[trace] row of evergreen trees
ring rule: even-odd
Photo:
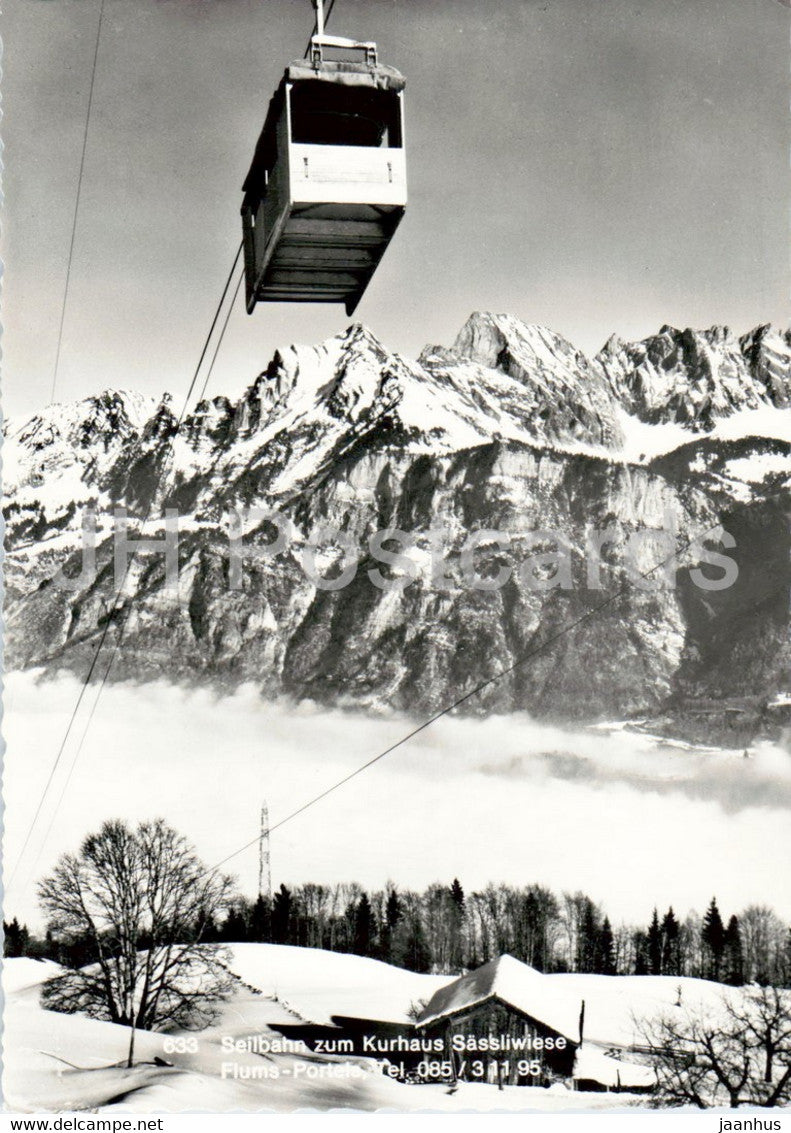
[[[450,885],[434,884],[421,893],[399,890],[393,884],[369,893],[357,884],[281,886],[271,899],[237,900],[221,923],[211,923],[202,938],[218,942],[270,942],[356,953],[420,972],[458,972],[470,969],[506,952],[545,972],[695,976],[737,985],[754,982],[791,985],[791,939],[788,928],[769,908],[753,906],[724,921],[714,898],[702,919],[691,913],[681,923],[671,907],[661,917],[655,908],[647,927],[622,925],[614,929],[608,916],[584,893],[556,895],[544,887],[491,886],[467,896],[457,878]],[[72,967],[94,960],[82,941],[58,939],[49,932],[44,940],[35,939],[15,919],[5,925],[5,955],[47,957]]]
[[[715,898],[713,898],[703,919],[700,932],[700,951],[702,959],[702,968],[699,973],[702,977],[736,986],[744,985],[746,976],[744,949],[739,917],[734,913],[725,926]],[[635,974],[650,974],[683,975],[684,971],[681,949],[682,928],[671,907],[660,921],[656,907],[647,931],[637,931]],[[767,973],[757,973],[757,977],[767,983]]]

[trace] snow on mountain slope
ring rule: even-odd
[[[206,1110],[289,1111],[302,1107],[321,1109],[349,1107],[371,1110],[383,1107],[407,1109],[426,1104],[426,1097],[380,1074],[374,1066],[358,1061],[338,1069],[338,1058],[275,1053],[265,1059],[251,1049],[229,1052],[222,1039],[263,1035],[275,1040],[281,1036],[271,1027],[294,1020],[294,1016],[273,1000],[239,987],[213,1027],[188,1037],[198,1041],[195,1051],[177,1054],[165,1047],[166,1034],[138,1031],[135,1038],[136,1065],[130,1069],[124,1066],[129,1042],[129,1029],[108,1022],[44,1010],[39,1004],[37,986],[8,995],[4,1015],[3,1095],[9,1109],[22,1112],[123,1108],[139,1112]],[[314,1076],[296,1071],[297,1062],[325,1071]],[[272,1066],[277,1073],[270,1077],[255,1077]],[[165,1064],[155,1065],[153,1059],[160,1058]]]
[[[512,316],[477,312],[470,317],[450,350],[431,346],[421,353],[420,361],[428,371],[450,383],[481,409],[495,412],[498,406],[516,420],[531,440],[566,443],[577,441],[616,451],[622,442],[611,394],[596,367],[567,341],[547,328],[527,325]]]
[[[628,1048],[645,1045],[644,1023],[660,1016],[704,1013],[710,1020],[724,1012],[724,997],[741,993],[716,982],[688,977],[662,976],[613,976],[567,973],[550,975],[546,978],[567,997],[578,997],[585,1002],[584,1036],[586,1041],[602,1047]]]
[[[595,359],[618,401],[628,413],[650,424],[678,423],[696,431],[711,431],[720,419],[741,411],[757,410],[766,406],[787,409],[791,401],[791,332],[781,333],[768,326],[759,327],[738,340],[727,327],[713,327],[704,331],[682,330],[665,325],[657,335],[635,343],[627,343],[613,335]]]
[[[790,480],[779,435],[791,439],[786,376],[790,338],[762,327],[738,340],[721,328],[701,332],[665,330],[643,343],[612,343],[591,362],[557,334],[506,315],[475,313],[450,348],[430,347],[414,362],[391,352],[357,323],[319,346],[282,349],[237,402],[217,396],[189,413],[178,432],[170,404],[108,393],[64,410],[53,409],[7,428],[7,656],[11,665],[85,669],[112,598],[112,508],[125,507],[137,523],[151,511],[147,535],[161,534],[164,507],[178,509],[180,594],[165,592],[161,554],[140,552],[126,582],[131,615],[112,676],[148,679],[166,668],[171,679],[207,679],[227,686],[254,679],[265,693],[431,712],[485,673],[511,666],[529,644],[549,635],[560,644],[468,705],[474,711],[518,709],[596,719],[654,710],[672,694],[770,696],[788,685],[788,616],[773,606],[761,607],[762,628],[750,643],[719,631],[693,587],[654,596],[636,587],[621,561],[605,558],[600,573],[604,587],[629,587],[629,594],[567,637],[556,632],[596,604],[586,565],[591,539],[612,524],[621,550],[635,534],[673,525],[685,550],[680,569],[691,570],[698,534],[732,523],[779,531],[753,565],[768,571],[767,547],[784,556],[776,500]],[[292,545],[277,559],[245,561],[242,589],[230,588],[229,516],[250,507],[280,509],[291,523]],[[370,584],[371,534],[389,527],[408,533],[414,578],[401,590],[386,592]],[[463,553],[472,532],[499,531],[509,540],[512,569],[507,587],[471,587]],[[560,533],[574,556],[572,586],[534,585],[530,538],[538,530]],[[321,545],[316,562],[326,578],[354,554],[354,580],[336,591],[314,585],[302,568],[306,546],[326,526],[341,534]],[[97,509],[97,577],[81,582],[80,527],[87,507]],[[704,637],[718,640],[725,659],[718,672],[740,673],[737,691],[711,682],[696,658],[707,653]],[[756,572],[747,571],[748,587],[709,601],[728,614],[755,601]],[[497,573],[497,550],[493,543],[476,553],[476,569]],[[244,530],[249,551],[272,539],[258,519]],[[664,556],[646,540],[635,565],[647,572]],[[52,582],[61,567],[77,580],[71,593]],[[757,556],[752,535],[742,551]]]
[[[725,328],[680,332],[668,327],[640,344],[611,339],[592,363],[552,330],[522,323],[513,316],[474,313],[450,349],[428,346],[416,363],[389,352],[359,323],[317,347],[293,346],[278,353],[237,404],[221,396],[197,406],[174,438],[176,419],[167,397],[161,401],[119,389],[69,405],[53,405],[28,420],[6,423],[3,462],[10,539],[31,544],[79,529],[78,509],[89,505],[102,513],[129,494],[129,488],[159,477],[182,491],[196,509],[253,468],[269,499],[291,495],[357,446],[387,437],[410,450],[436,454],[504,440],[640,463],[683,443],[689,429],[725,438],[750,434],[790,439],[791,338],[764,326],[736,341]]]
[[[350,1107],[367,1110],[388,1107],[401,1110],[498,1108],[547,1110],[591,1107],[592,1102],[609,1109],[630,1103],[627,1095],[584,1095],[558,1086],[548,1091],[511,1087],[501,1092],[484,1084],[468,1083],[451,1095],[442,1086],[404,1085],[382,1075],[371,1061],[356,1057],[272,1051],[266,1057],[242,1044],[229,1053],[228,1042],[254,1037],[282,1041],[281,1027],[305,1021],[328,1024],[334,1014],[407,1023],[409,1006],[453,979],[446,975],[423,976],[358,956],[279,945],[231,944],[231,969],[241,980],[214,1025],[191,1035],[195,1049],[182,1054],[165,1047],[165,1034],[138,1031],[136,1038],[137,1065],[127,1070],[124,1063],[130,1036],[127,1028],[77,1015],[61,1015],[39,1006],[40,977],[58,967],[24,959],[7,960],[4,965],[6,996],[3,1087],[7,1104],[17,1112],[122,1108],[133,1112],[180,1111],[191,1109],[258,1111]],[[544,997],[556,989],[558,1002],[585,1006],[584,1050],[624,1049],[643,1045],[642,1024],[661,1015],[703,1010],[712,1019],[723,1009],[724,996],[739,996],[740,991],[704,980],[665,976],[608,976],[572,974],[537,976]],[[154,1065],[156,1056],[171,1065]],[[316,1074],[303,1072],[309,1064]]]
[[[125,1057],[129,1041],[129,1030],[117,1025],[80,1016],[58,1014],[44,1009],[39,1004],[41,984],[60,970],[58,965],[24,958],[6,958],[3,962],[4,1009],[3,1014],[3,1096],[7,1107],[19,1112],[91,1108],[148,1082],[162,1074],[162,1069],[149,1065],[128,1070],[119,1065]],[[163,1056],[163,1034],[140,1033],[137,1044],[138,1058],[149,1060]]]
[[[2,470],[8,534],[15,541],[34,545],[43,539],[52,539],[63,533],[72,535],[65,545],[73,545],[83,509],[90,508],[101,514],[109,512],[112,499],[102,487],[102,482],[130,445],[141,442],[156,410],[156,399],[125,390],[107,390],[100,394],[72,404],[55,403],[23,422],[12,419],[5,423],[2,451]]]
[[[62,970],[58,964],[48,960],[38,960],[28,957],[5,958],[2,962],[2,983],[4,995],[8,995],[33,987],[38,987],[47,980],[57,975]]]

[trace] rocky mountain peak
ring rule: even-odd
[[[650,424],[679,423],[697,432],[710,431],[718,421],[740,411],[788,404],[791,391],[791,339],[762,327],[739,339],[725,325],[716,325],[704,330],[680,329],[665,324],[658,334],[637,342],[627,343],[612,337],[595,359],[617,400],[630,415]]]
[[[760,628],[744,640],[721,629],[733,612],[757,605],[753,590],[771,556],[773,579],[789,572],[786,514],[770,498],[791,464],[790,445],[775,434],[719,438],[709,425],[745,406],[782,408],[789,400],[790,336],[764,326],[737,340],[724,326],[701,331],[668,327],[639,343],[612,337],[593,362],[553,331],[508,316],[478,312],[468,319],[451,346],[428,347],[415,362],[390,351],[360,323],[316,346],[283,347],[238,400],[217,395],[195,407],[176,436],[172,402],[112,390],[8,424],[3,457],[6,494],[7,658],[12,665],[85,670],[114,599],[111,571],[79,581],[74,592],[52,584],[59,568],[80,579],[82,518],[86,509],[97,515],[99,562],[112,562],[113,510],[122,504],[135,520],[174,505],[179,514],[182,569],[179,595],[165,593],[162,554],[145,551],[114,676],[146,680],[161,664],[171,678],[193,680],[196,672],[226,687],[254,680],[264,693],[429,712],[486,673],[505,666],[602,598],[599,589],[587,593],[584,554],[591,530],[615,527],[620,544],[671,519],[683,540],[722,523],[739,531],[741,589],[699,597],[687,584],[660,595],[633,588],[617,555],[603,567],[607,583],[625,596],[510,681],[497,685],[475,710],[532,712],[581,718],[649,711],[673,695],[769,695],[788,684],[788,602],[782,588],[759,608]],[[228,515],[250,507],[276,507],[294,523],[295,545],[280,558],[246,561],[243,590],[229,588]],[[324,525],[342,533],[359,563],[353,586],[321,589],[305,571],[301,551]],[[370,583],[370,534],[392,526],[415,540],[415,584],[386,593]],[[535,587],[524,565],[530,549],[525,534],[540,529],[559,532],[573,550],[574,587]],[[470,532],[503,531],[511,545],[507,585],[471,589],[461,553]],[[434,531],[447,536],[442,552],[448,587],[434,586]],[[322,572],[340,569],[343,548],[326,539],[320,557]],[[475,569],[485,572],[499,565],[483,547]],[[628,452],[664,454],[629,463]],[[268,539],[252,529],[245,547]]]
[[[10,419],[5,426],[6,436],[15,436],[32,446],[53,444],[57,439],[75,448],[85,448],[97,441],[110,442],[139,434],[144,427],[156,402],[154,398],[130,390],[108,389],[73,403],[53,403],[31,417],[21,421]]]
[[[475,311],[462,327],[450,349],[427,347],[419,359],[430,371],[451,370],[458,376],[464,375],[481,387],[501,384],[500,374],[516,382],[523,426],[543,441],[590,444],[612,449],[621,445],[622,436],[611,391],[595,366],[562,336],[545,327],[528,324],[513,316]]]

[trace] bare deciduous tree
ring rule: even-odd
[[[745,989],[724,995],[720,1012],[675,1010],[643,1025],[642,1033],[657,1070],[659,1098],[670,1104],[692,1103],[701,1109],[724,1104],[734,1108],[744,1105],[771,1107],[786,1105],[791,1101],[791,991],[774,987]]]
[[[43,985],[43,1005],[66,1014],[78,1012],[131,1027],[129,1062],[131,1066],[134,1030],[204,1026],[215,1017],[216,1003],[227,996],[231,983],[220,947],[201,943],[204,927],[227,909],[232,895],[232,879],[205,868],[185,839],[161,820],[141,823],[135,830],[118,820],[105,822],[98,833],[87,836],[77,855],[63,854],[52,873],[41,881],[37,890],[50,927],[65,940],[83,943],[89,963]]]
[[[760,983],[772,983],[782,979],[785,972],[786,946],[788,928],[768,906],[752,905],[743,911],[739,918],[744,954],[745,975],[748,980]]]

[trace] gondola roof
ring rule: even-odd
[[[291,62],[286,69],[282,82],[323,81],[345,86],[359,86],[397,92],[405,88],[405,79],[398,70],[388,65],[349,61],[324,61],[313,63],[306,59]]]
[[[258,140],[253,160],[243,186],[243,191],[248,192],[260,183],[262,172],[272,165],[275,155],[275,126],[282,112],[286,86],[291,83],[316,81],[332,83],[339,86],[363,88],[394,92],[401,92],[405,86],[405,79],[399,71],[388,65],[346,61],[328,61],[314,62],[304,59],[291,62],[286,69],[279,85],[271,99],[264,125]]]

